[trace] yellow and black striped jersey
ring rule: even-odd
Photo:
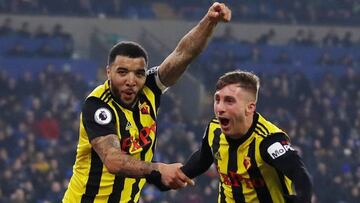
[[[141,191],[146,181],[144,178],[127,178],[109,173],[99,157],[92,147],[90,141],[96,137],[114,134],[119,136],[121,147],[124,152],[140,160],[147,161],[151,161],[154,154],[156,139],[156,119],[160,102],[160,98],[162,91],[157,84],[155,75],[157,71],[156,67],[146,72],[148,73],[144,88],[138,95],[138,99],[131,109],[123,106],[111,93],[108,81],[94,89],[90,94],[85,101],[80,118],[79,142],[77,148],[77,154],[75,163],[73,167],[73,174],[63,200],[64,203],[107,202],[116,203],[121,202],[138,202]]]
[[[252,125],[247,133],[238,139],[233,139],[222,133],[218,119],[213,119],[209,124],[204,135],[201,149],[194,153],[182,168],[185,174],[191,178],[195,177],[204,172],[214,163],[219,174],[219,194],[217,203],[283,203],[292,202],[290,198],[297,198],[293,185],[296,180],[297,186],[295,183],[296,189],[301,189],[305,198],[311,197],[311,183],[310,178],[297,152],[291,147],[288,136],[280,129],[270,122],[266,120],[259,114],[255,112]]]

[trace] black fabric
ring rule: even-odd
[[[150,174],[145,175],[145,177],[148,183],[152,184],[157,187],[160,191],[166,191],[170,190],[170,188],[164,185],[161,180],[161,173],[158,171],[153,170]]]
[[[251,167],[248,168],[247,171],[251,180],[265,180],[260,170],[256,161],[255,150],[256,152],[256,139],[254,139],[250,144],[248,149],[248,153],[247,156],[250,157]],[[260,203],[272,203],[273,201],[268,187],[265,183],[264,186],[265,187],[254,187],[254,189],[256,192],[259,202]]]
[[[108,106],[108,105],[98,98],[94,97],[89,97],[91,98],[86,99],[82,109],[82,121],[90,141],[95,138],[101,136],[105,136],[111,134],[117,134],[116,131],[116,119],[115,114],[112,109],[112,108]],[[104,108],[110,111],[112,118],[110,122],[106,124],[99,124],[99,123],[95,121],[95,113],[99,108]]]
[[[81,199],[81,203],[93,203],[98,192],[100,187],[101,177],[103,169],[103,165],[101,160],[97,153],[96,153],[94,149],[92,149],[91,152],[91,164],[88,176],[89,176],[88,181],[87,179],[85,194],[83,194]]]
[[[283,133],[277,133],[268,136],[263,140],[260,146],[260,152],[263,159],[269,164],[293,181],[295,187],[296,193],[296,197],[291,197],[293,202],[311,203],[312,185],[310,176],[301,158],[298,154],[290,145],[288,137]],[[276,154],[276,153],[270,154],[275,145],[281,147],[281,145],[286,152]]]
[[[207,171],[212,164],[214,160],[211,149],[208,142],[208,130],[205,131],[205,136],[203,137],[201,149],[193,153],[189,159],[184,166],[181,167],[181,169],[184,173],[187,176],[192,179],[193,178]]]

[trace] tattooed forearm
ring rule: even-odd
[[[165,60],[160,66],[159,72],[160,78],[164,85],[169,86],[173,85],[181,75],[186,69],[186,68],[190,63],[203,49],[206,45],[215,27],[216,23],[212,22],[209,19],[205,18],[200,21],[201,22],[191,30],[181,39],[176,48]]]
[[[131,156],[126,154],[121,150],[120,145],[120,141],[117,135],[108,135],[100,137],[94,139],[91,143],[93,147],[108,170],[111,173],[128,177],[144,177],[145,174],[149,174],[153,170],[157,170],[157,165],[152,163],[139,160]]]
[[[156,165],[150,162],[141,161],[132,157],[128,155],[125,155],[118,157],[118,159],[122,166],[122,170],[117,174],[119,175],[123,175],[127,177],[144,177],[144,175],[149,174],[150,174],[152,170],[157,170]]]

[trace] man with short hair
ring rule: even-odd
[[[146,181],[152,183],[162,183],[166,186],[174,189],[181,188],[189,184],[193,184],[192,180],[185,176],[179,168],[181,164],[152,163],[156,140],[156,119],[160,102],[160,98],[165,89],[175,83],[189,64],[204,48],[218,22],[228,22],[231,17],[231,11],[224,4],[215,2],[201,21],[181,39],[174,51],[158,66],[148,69],[148,57],[146,51],[138,44],[134,42],[122,42],[115,45],[111,50],[108,57],[107,74],[108,80],[93,90],[86,99],[82,109],[80,120],[80,133],[76,159],[71,179],[63,200],[70,203],[79,202],[138,202],[141,191]]]
[[[254,73],[243,71],[233,71],[225,74],[218,79],[214,96],[214,110],[216,117],[209,122],[203,137],[201,149],[195,152],[181,169],[189,178],[193,178],[205,172],[214,162],[220,178],[218,202],[253,203],[286,203],[290,202],[301,203],[311,203],[312,184],[308,173],[300,157],[291,145],[288,137],[285,132],[267,120],[256,111],[256,106],[260,84],[259,78]]]

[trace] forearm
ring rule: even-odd
[[[301,159],[298,155],[293,155],[295,156],[290,156],[285,158],[274,163],[275,167],[279,170],[285,175],[292,181],[295,188],[296,194],[294,198],[294,203],[309,203],[311,202],[312,190],[312,184],[310,176]]]
[[[307,171],[304,167],[300,167],[293,171],[289,174],[289,178],[293,181],[296,191],[296,203],[298,202],[305,203],[309,203],[311,202],[312,190],[312,183],[310,177],[310,176]]]
[[[212,21],[206,16],[199,22],[199,23],[182,38],[175,49],[164,61],[160,66],[160,78],[164,85],[169,86],[173,85],[186,69],[191,62],[194,58],[199,55],[206,45],[217,23]]]
[[[183,65],[187,65],[198,55],[199,55],[206,45],[212,35],[213,32],[215,27],[216,27],[217,23],[216,21],[212,21],[208,16],[204,16],[202,20],[192,29],[181,39],[176,48],[174,52],[178,55],[182,56],[182,60],[179,60],[179,63],[182,63]]]
[[[181,169],[184,173],[187,176],[192,179],[193,178],[198,176],[207,171],[211,165],[213,161],[213,159],[212,157],[208,157],[206,158],[201,156],[201,152],[200,150],[196,152],[192,154],[192,155],[184,166],[181,167]],[[209,156],[211,156],[210,153]]]
[[[92,140],[91,143],[93,148],[96,152],[109,172],[113,174],[134,178],[141,178],[155,170],[158,170],[158,164],[156,163],[147,162],[139,160],[123,152],[120,147],[120,142],[118,136],[111,133],[110,135],[98,137]]]
[[[109,154],[104,157],[104,164],[107,168],[110,173],[122,176],[133,178],[141,178],[145,177],[145,175],[149,174],[153,171],[158,169],[158,164],[156,163],[142,161],[135,158],[122,152],[118,149],[117,148],[113,148],[109,150]]]

